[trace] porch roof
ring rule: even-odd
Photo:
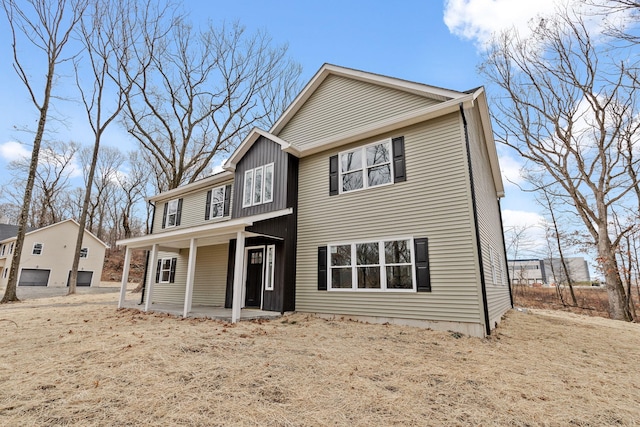
[[[197,239],[197,246],[203,246],[224,243],[236,237],[238,231],[245,231],[246,227],[250,226],[257,222],[282,216],[288,215],[293,213],[293,209],[290,208],[282,210],[219,222],[181,229],[178,229],[165,232],[138,237],[120,240],[116,241],[116,245],[125,246],[132,249],[147,249],[156,244],[164,248],[174,249],[185,248],[189,247],[191,239]],[[248,237],[262,235],[258,233],[245,232]]]

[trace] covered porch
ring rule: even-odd
[[[146,311],[163,312],[190,317],[205,317],[226,320],[230,320],[233,324],[241,319],[270,318],[280,316],[279,312],[248,308],[244,308],[246,256],[246,239],[261,237],[281,240],[281,238],[270,236],[246,229],[257,222],[290,214],[292,209],[285,210],[182,229],[177,229],[135,238],[118,241],[118,245],[126,246],[124,265],[118,307],[142,309]],[[229,255],[230,269],[228,276],[230,281],[227,293],[233,299],[225,304],[229,308],[213,305],[193,304],[194,296],[194,284],[196,276],[196,261],[199,248],[217,245],[228,244],[234,242],[235,250]],[[154,289],[158,285],[159,268],[158,263],[160,251],[167,252],[182,253],[182,258],[185,262],[184,270],[187,276],[182,281],[184,288],[184,298],[179,294],[174,298],[175,302],[154,300]],[[144,300],[142,306],[136,301],[126,301],[126,286],[128,279],[131,260],[131,251],[137,249],[149,250]]]

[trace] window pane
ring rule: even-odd
[[[378,289],[381,287],[380,282],[380,267],[357,267],[358,281],[358,289]]]
[[[363,184],[362,171],[359,171],[351,173],[345,174],[342,177],[343,191],[349,191],[363,188]]]
[[[411,266],[409,265],[402,266],[386,266],[387,280],[387,289],[412,289],[413,287],[412,283]]]
[[[351,266],[351,245],[341,245],[339,246],[330,246],[331,258],[331,266]]]
[[[411,255],[408,240],[404,240],[400,241],[396,241],[384,242],[385,252],[385,264],[394,264],[411,263]]]
[[[169,282],[170,271],[164,271],[164,270],[162,271],[161,280],[163,282]]]
[[[269,202],[273,200],[273,171],[274,165],[266,165],[264,173],[264,202]]]
[[[224,204],[222,203],[217,203],[212,205],[211,214],[211,218],[222,217],[224,213]]]
[[[377,165],[390,162],[390,144],[378,144],[378,145],[367,147],[366,150],[367,166]]]
[[[165,270],[170,270],[171,264],[171,259],[164,259],[162,262],[162,269]]]
[[[333,288],[352,288],[352,275],[350,267],[346,268],[343,267],[339,268],[331,268],[331,281],[332,279],[331,286]]]
[[[386,165],[373,167],[368,170],[368,186],[375,186],[392,182],[391,181],[391,174],[390,165],[388,164]]]
[[[245,172],[244,192],[243,195],[243,206],[250,206],[252,201],[253,178],[253,169]]]
[[[219,187],[212,190],[212,203],[219,203],[224,202],[224,198],[225,188],[223,187]]]
[[[341,172],[347,172],[355,170],[362,169],[362,159],[361,150],[345,153],[340,155],[341,163]]]
[[[377,242],[372,243],[368,243],[356,244],[357,265],[379,265],[379,247]]]
[[[254,204],[258,204],[262,203],[263,178],[263,169],[264,168],[260,167],[255,169],[254,184],[254,198],[253,200]]]

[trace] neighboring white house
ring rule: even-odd
[[[25,234],[18,280],[18,286],[38,286],[61,287],[68,286],[68,279],[71,270],[79,225],[75,220],[71,219],[30,231]],[[77,286],[91,286],[99,284],[107,245],[90,232],[85,230],[80,258]],[[5,288],[8,280],[17,233],[17,226],[9,238],[5,234],[0,242],[0,288]],[[4,226],[3,230],[8,231],[10,227]]]

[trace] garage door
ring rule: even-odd
[[[50,270],[38,269],[22,269],[18,286],[47,286],[50,274]]]
[[[91,271],[78,271],[77,280],[76,286],[91,286],[93,272]],[[69,271],[68,279],[67,282],[67,286],[69,286],[69,280],[71,275],[71,271]]]

